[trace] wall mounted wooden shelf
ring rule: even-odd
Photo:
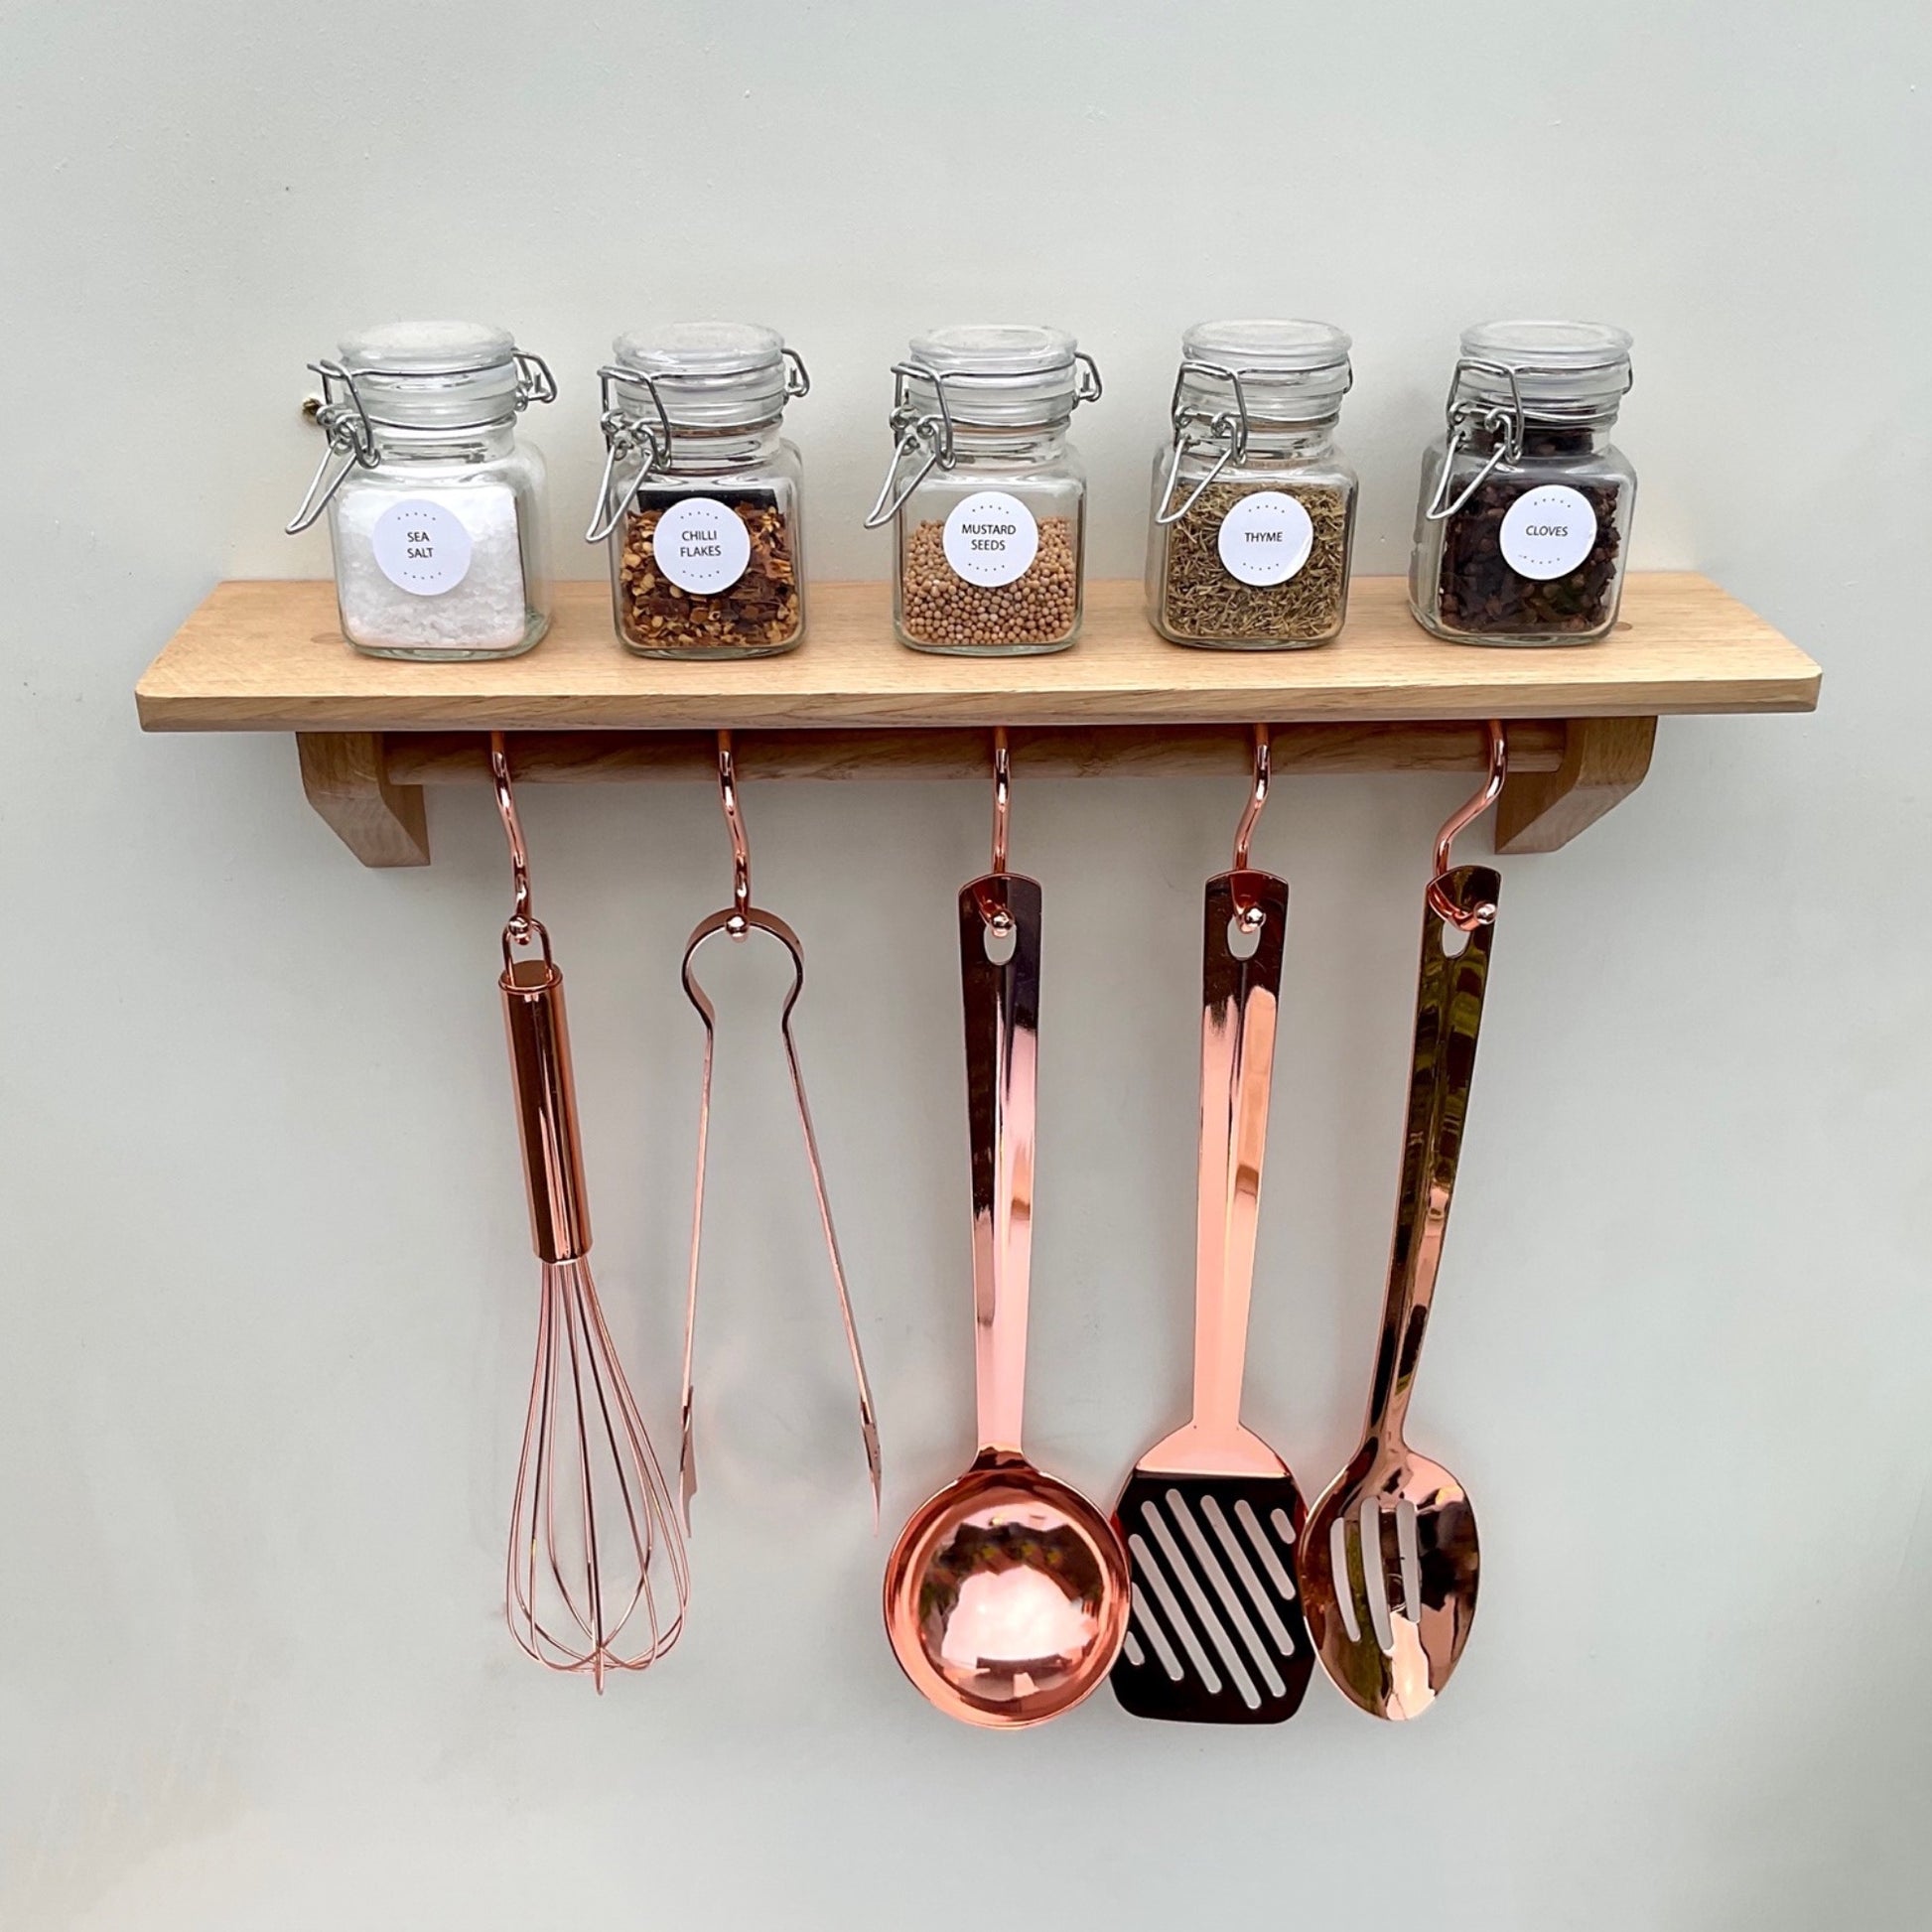
[[[1600,643],[1564,649],[1488,649],[1438,642],[1412,622],[1399,579],[1357,579],[1343,637],[1314,651],[1232,653],[1178,649],[1150,631],[1136,582],[1091,583],[1085,631],[1073,650],[1047,657],[963,659],[912,653],[893,641],[885,585],[815,585],[806,643],[789,656],[747,662],[662,663],[636,659],[615,641],[604,583],[561,584],[552,631],[534,652],[506,662],[426,665],[365,658],[342,640],[328,582],[230,582],[215,588],[136,686],[140,723],[150,731],[290,731],[298,736],[304,786],[314,806],[367,865],[427,864],[424,784],[484,780],[486,732],[513,732],[512,762],[519,779],[582,781],[712,775],[716,730],[734,730],[741,775],[757,778],[984,775],[990,727],[1011,727],[1016,760],[1033,772],[1245,769],[1250,725],[1273,725],[1281,769],[1479,771],[1485,719],[1510,719],[1511,775],[1495,820],[1499,851],[1548,851],[1566,842],[1642,782],[1660,715],[1812,710],[1818,701],[1819,666],[1757,617],[1701,576],[1673,573],[1632,576],[1616,632]]]

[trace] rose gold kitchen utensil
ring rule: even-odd
[[[1126,1558],[1107,1518],[1069,1486],[1033,1466],[1021,1451],[1034,1182],[1035,1077],[1041,899],[1038,882],[1006,871],[1009,768],[1004,731],[995,740],[996,806],[992,872],[963,888],[958,899],[971,1146],[979,1454],[969,1470],[922,1505],[907,1522],[888,1562],[884,1589],[885,1623],[898,1661],[915,1688],[939,1710],[968,1724],[1023,1726],[1056,1717],[1088,1696],[1108,1674],[1124,1634],[1128,1602]]]
[[[662,1474],[603,1317],[589,1264],[591,1241],[561,973],[552,960],[547,930],[532,916],[528,869],[502,735],[491,734],[490,759],[514,874],[515,908],[503,931],[502,995],[536,1253],[543,1264],[538,1343],[514,1493],[506,1570],[505,1608],[510,1630],[525,1652],[551,1669],[590,1674],[601,1692],[607,1670],[643,1670],[669,1649],[681,1631],[689,1592],[685,1552]]]
[[[1489,724],[1490,765],[1484,787],[1447,822],[1439,835],[1424,920],[1410,1100],[1385,1309],[1362,1446],[1308,1518],[1301,1544],[1300,1573],[1309,1627],[1327,1673],[1349,1698],[1373,1716],[1407,1720],[1427,1709],[1446,1685],[1463,1649],[1475,1607],[1478,1577],[1477,1527],[1466,1494],[1449,1470],[1410,1449],[1404,1438],[1408,1408],[1439,1269],[1464,1126],[1497,907],[1499,876],[1487,867],[1450,868],[1450,842],[1500,794],[1507,764],[1503,726]],[[1452,956],[1444,947],[1446,924],[1467,936]]]
[[[1120,1496],[1114,1519],[1129,1553],[1133,1584],[1129,1629],[1110,1679],[1118,1702],[1135,1717],[1220,1724],[1279,1723],[1294,1715],[1306,1691],[1314,1660],[1295,1583],[1296,1549],[1306,1510],[1296,1481],[1278,1454],[1238,1421],[1289,897],[1286,881],[1248,867],[1248,842],[1267,795],[1269,739],[1257,728],[1253,794],[1236,836],[1234,869],[1207,882],[1205,910],[1192,1420],[1142,1455]]]
[[[792,983],[781,1008],[779,1027],[855,1382],[876,1529],[880,1504],[881,1452],[874,1405],[829,1203],[823,1169],[791,1024],[805,982],[802,942],[785,921],[752,903],[749,841],[737,799],[735,762],[730,732],[718,733],[718,769],[722,805],[733,845],[734,904],[703,919],[691,934],[682,962],[683,989],[703,1022],[705,1034],[689,1262],[681,1411],[680,1497],[687,1531],[696,1481],[693,1406],[694,1344],[716,1031],[715,1010],[693,971],[696,955],[706,940],[723,931],[735,942],[745,942],[755,930],[764,932],[782,944],[791,965]]]

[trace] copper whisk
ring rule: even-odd
[[[503,739],[493,732],[489,757],[514,875],[515,904],[503,931],[502,992],[536,1254],[543,1264],[537,1350],[514,1495],[506,1569],[505,1613],[511,1632],[528,1655],[552,1670],[590,1674],[601,1693],[607,1670],[644,1670],[668,1650],[682,1630],[690,1586],[686,1554],[667,1486],[604,1319],[589,1263],[590,1234],[561,973],[552,961],[547,931],[531,914],[528,869]]]

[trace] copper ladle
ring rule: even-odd
[[[1486,783],[1440,831],[1425,912],[1408,1117],[1385,1308],[1363,1440],[1358,1451],[1309,1514],[1301,1542],[1299,1572],[1308,1626],[1325,1670],[1344,1694],[1372,1716],[1411,1719],[1430,1707],[1455,1669],[1472,1621],[1479,1578],[1475,1517],[1465,1492],[1449,1470],[1409,1449],[1403,1433],[1439,1269],[1460,1149],[1490,956],[1500,878],[1487,867],[1450,868],[1451,840],[1499,796],[1507,764],[1503,727],[1491,722]],[[1466,944],[1452,956],[1444,947],[1446,924],[1466,934]]]
[[[968,1471],[928,1500],[906,1522],[888,1563],[884,1587],[885,1624],[898,1662],[916,1689],[944,1714],[977,1725],[1016,1727],[1054,1718],[1083,1700],[1106,1678],[1123,1641],[1129,1603],[1129,1571],[1118,1537],[1105,1515],[1069,1486],[1032,1465],[1021,1451],[1034,1171],[1035,1076],[1041,898],[1038,883],[1005,870],[1009,771],[1005,734],[995,736],[996,813],[992,872],[961,889],[959,910],[972,1163],[978,1455]]]

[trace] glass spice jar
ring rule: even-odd
[[[1085,475],[1065,432],[1075,408],[1101,395],[1099,370],[1069,333],[1032,325],[974,325],[939,329],[910,343],[907,360],[895,365],[894,460],[865,527],[897,524],[894,621],[899,640],[917,650],[962,655],[1040,654],[1066,648],[1078,632],[1082,604]]]
[[[810,392],[804,362],[776,331],[756,324],[676,323],[617,339],[614,363],[600,370],[607,459],[587,541],[608,541],[616,625],[622,643],[641,656],[670,659],[751,658],[778,654],[797,646],[804,628],[800,455],[780,433],[785,404]]]
[[[1331,433],[1352,380],[1349,336],[1328,324],[1303,321],[1228,321],[1197,324],[1185,332],[1171,405],[1172,437],[1156,452],[1147,572],[1148,609],[1154,627],[1172,642],[1212,648],[1260,650],[1311,646],[1335,637],[1344,621],[1358,485],[1356,474],[1336,450]]]
[[[1616,621],[1636,485],[1634,470],[1608,438],[1631,379],[1629,334],[1596,324],[1526,321],[1484,324],[1465,331],[1447,403],[1445,432],[1425,454],[1411,572],[1411,603],[1418,621],[1440,637],[1471,643],[1529,645],[1585,643],[1606,635]]]
[[[539,641],[550,621],[551,601],[542,527],[544,465],[539,452],[516,435],[516,418],[531,403],[555,400],[555,383],[543,359],[518,348],[508,332],[470,322],[388,324],[344,340],[337,359],[310,364],[325,386],[314,414],[329,443],[289,534],[298,534],[328,513],[342,630],[351,644],[370,655],[422,661],[486,659],[521,654]]]

